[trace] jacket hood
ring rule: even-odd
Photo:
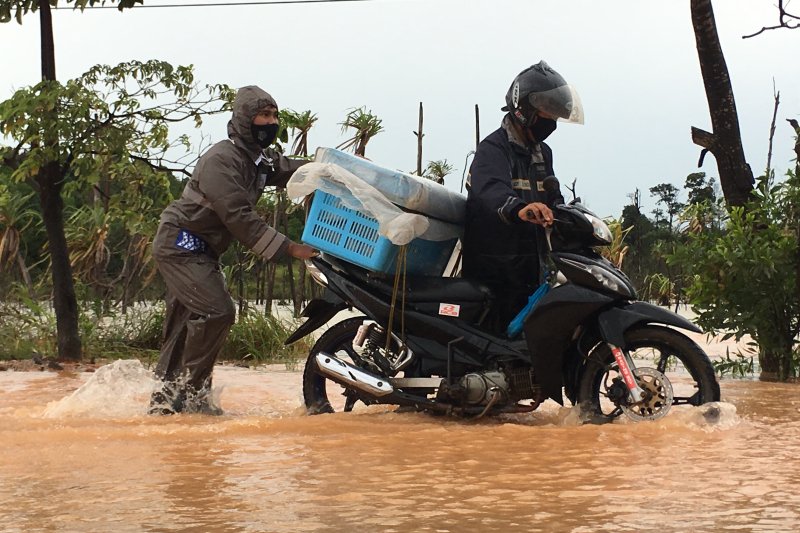
[[[531,150],[526,140],[522,139],[517,132],[514,126],[513,120],[510,113],[507,113],[502,121],[501,127],[506,131],[510,143],[527,153]]]
[[[252,121],[258,111],[266,107],[271,106],[278,108],[277,103],[271,95],[257,86],[245,86],[238,90],[234,101],[232,118],[228,123],[228,137],[238,145],[243,145],[246,150],[255,154],[259,153],[261,149],[254,140],[251,130]]]

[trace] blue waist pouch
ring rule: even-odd
[[[550,285],[545,282],[529,297],[528,302],[525,306],[509,324],[507,330],[507,336],[512,339],[518,335],[523,329],[524,322],[540,299],[550,290]]]
[[[208,249],[208,244],[201,238],[185,229],[181,229],[178,234],[175,244],[176,247],[185,250],[195,253],[205,253]]]

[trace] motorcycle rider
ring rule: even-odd
[[[484,327],[498,335],[503,335],[509,323],[526,304],[528,296],[534,292],[544,279],[543,265],[547,251],[543,227],[553,223],[552,205],[564,201],[559,189],[545,191],[544,180],[554,175],[551,149],[544,141],[556,128],[557,120],[583,124],[583,112],[577,92],[543,60],[517,74],[506,95],[505,116],[499,129],[487,136],[479,145],[469,171],[466,225],[463,241],[463,276],[483,283],[492,289],[495,299]]]
[[[271,147],[278,132],[278,106],[273,97],[255,85],[239,89],[234,101],[232,117],[228,124],[228,138],[212,146],[199,160],[179,199],[174,201],[163,211],[153,246],[153,255],[167,288],[164,339],[155,373],[165,383],[152,394],[149,414],[171,414],[182,411],[221,415],[221,410],[210,401],[212,367],[235,318],[235,309],[219,265],[219,259],[234,237],[267,261],[278,261],[288,257],[307,259],[317,254],[313,248],[293,242],[264,222],[254,208],[266,185],[285,187],[290,175],[306,161],[289,160]]]

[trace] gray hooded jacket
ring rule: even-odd
[[[250,127],[256,112],[268,106],[278,107],[275,100],[266,92],[255,86],[239,88],[234,102],[232,117],[228,124],[228,139],[217,143],[202,155],[180,198],[172,202],[163,212],[153,246],[153,253],[156,259],[177,262],[216,262],[235,238],[266,260],[274,261],[284,257],[290,240],[265,223],[254,208],[265,186],[285,186],[291,174],[305,162],[286,158],[273,149],[262,150],[255,142]],[[192,242],[192,246],[186,246],[187,237]]]

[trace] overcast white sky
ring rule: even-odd
[[[696,169],[700,148],[691,143],[690,126],[711,130],[687,0],[375,0],[366,2],[259,6],[115,10],[54,11],[57,75],[63,80],[77,76],[96,63],[114,64],[131,59],[161,59],[176,64],[194,64],[197,80],[204,83],[256,84],[273,94],[281,107],[316,112],[320,120],[309,136],[312,146],[335,146],[345,139],[339,125],[349,108],[365,105],[383,119],[385,130],[367,146],[367,156],[378,164],[407,171],[415,169],[417,113],[420,100],[425,107],[424,161],[447,158],[456,168],[445,184],[458,191],[466,156],[474,147],[474,104],[479,104],[482,138],[498,127],[505,93],[516,73],[543,58],[577,88],[584,103],[586,125],[561,124],[547,142],[553,147],[556,173],[564,185],[577,178],[577,193],[601,216],[619,216],[632,191],[639,187],[646,211],[655,207],[648,188],[666,181],[682,188],[685,177]],[[733,83],[747,159],[757,174],[765,168],[773,99],[773,77],[782,97],[772,162],[780,174],[792,165],[793,134],[785,118],[800,118],[800,30],[774,30],[744,41],[741,37],[778,21],[773,0],[717,0],[714,4],[718,28]],[[36,83],[40,79],[39,16],[30,14],[20,26],[15,23],[0,25],[0,47],[4,57],[0,73],[0,99],[8,98],[15,89]],[[206,121],[202,132],[215,141],[224,137],[227,117]],[[714,159],[709,156],[702,170],[717,177]],[[145,4],[184,3],[179,0],[146,0]]]

